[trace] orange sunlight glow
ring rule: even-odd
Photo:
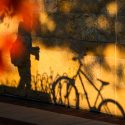
[[[26,1],[20,0],[12,0],[14,1],[8,0],[1,0],[0,3],[0,15],[1,19],[0,26],[0,67],[4,67],[0,69],[4,71],[5,67],[9,64],[4,63],[6,62],[5,55],[9,54],[10,49],[13,43],[16,39],[18,30],[18,26],[20,21],[23,21],[26,29],[30,31],[34,28],[36,27],[37,23],[36,24],[38,17],[37,17],[38,15],[34,12],[40,13],[37,11],[39,7],[37,3],[38,2],[34,2],[31,0],[24,0]],[[7,71],[12,68],[8,67],[7,68],[6,67]],[[15,53],[16,54],[19,49],[17,49]],[[22,46],[18,45],[19,46],[20,46],[23,50]],[[21,52],[17,53],[20,54]],[[18,8],[18,9],[15,8],[19,7]],[[20,6],[17,6],[18,5]]]
[[[3,11],[8,3],[10,1],[6,0],[1,0],[0,3],[0,11]]]
[[[29,30],[31,30],[34,26],[35,28],[34,24],[36,24],[36,15],[35,15],[39,7],[38,8],[37,2],[33,2],[29,0],[30,1],[23,1],[21,5],[20,6],[19,12],[19,16],[21,16],[23,21],[24,21],[25,27],[26,28]]]
[[[2,73],[10,70],[11,66],[10,68],[10,64],[9,66],[7,60],[6,62],[7,58],[6,60],[6,54],[10,52],[9,51],[11,47],[13,41],[13,37],[10,35],[6,35],[4,36],[0,36],[1,43],[0,44],[0,72]]]

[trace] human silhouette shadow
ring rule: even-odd
[[[17,39],[16,40],[13,44],[10,52],[11,58],[11,62],[18,68],[18,72],[20,77],[20,79],[18,87],[19,89],[23,89],[30,90],[31,88],[31,65],[30,54],[34,55],[37,60],[39,60],[39,47],[32,47],[32,41],[31,30],[27,29],[25,26],[24,22],[20,22],[19,24],[18,31]]]

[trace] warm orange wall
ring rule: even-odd
[[[96,79],[100,79],[110,83],[110,84],[101,91],[104,98],[110,98],[117,101],[121,105],[124,110],[125,108],[125,100],[124,102],[125,96],[124,92],[125,90],[125,70],[124,72],[125,64],[125,60],[124,38],[122,30],[124,26],[122,22],[124,20],[117,22],[115,17],[118,11],[118,5],[114,2],[107,3],[103,9],[108,11],[103,11],[97,17],[90,14],[94,11],[91,7],[91,4],[89,4],[90,9],[85,9],[86,2],[82,9],[76,7],[78,3],[72,5],[71,2],[68,2],[59,4],[60,8],[59,13],[55,13],[59,8],[55,8],[51,11],[53,7],[55,7],[56,1],[54,3],[50,4],[48,2],[48,10],[42,5],[40,9],[40,19],[42,31],[41,32],[42,38],[34,37],[33,46],[40,46],[40,60],[36,61],[34,56],[31,56],[31,71],[33,76],[39,74],[41,75],[45,73],[49,76],[49,82],[43,81],[43,87],[45,87],[49,84],[53,84],[54,80],[50,79],[51,74],[55,78],[58,74],[61,76],[65,74],[69,77],[72,78],[75,74],[79,66],[78,62],[73,62],[72,57],[77,55],[77,51],[70,46],[69,43],[73,43],[69,40],[73,39],[76,43],[74,44],[74,48],[80,46],[82,51],[87,48],[87,55],[81,60],[87,67],[83,67],[83,71],[88,75],[94,84],[99,89],[100,84]],[[10,61],[10,57],[8,51],[4,54],[5,56],[11,71],[6,72],[1,75],[0,82],[1,85],[16,87],[18,86],[19,78],[17,68],[12,65]],[[3,34],[3,29],[9,30],[10,33],[13,33],[14,39],[16,36],[18,24],[18,19],[15,17],[11,19],[8,16],[4,21],[10,23],[10,28],[8,29],[4,24],[0,24],[0,33]],[[79,93],[80,97],[79,104],[81,109],[87,108],[88,110],[88,105],[84,94],[82,86],[79,80],[80,79],[76,79],[76,83],[75,85]],[[93,105],[96,97],[97,92],[83,76],[82,78],[88,92],[88,96],[91,104]],[[87,42],[86,38],[90,39],[92,38],[96,40],[93,32],[95,27],[97,27],[97,25],[99,30],[102,30],[108,34],[108,38],[105,38],[97,33],[99,41],[95,42]],[[76,19],[73,23],[70,19],[73,15],[73,8],[77,10],[78,9],[75,13],[80,11],[84,14],[75,18]],[[35,86],[32,80],[32,89],[35,90],[44,92],[41,89],[41,83],[37,82]],[[72,91],[70,99],[71,104],[73,107],[75,102],[74,97],[74,93]],[[111,109],[115,115],[119,115],[115,107],[110,106],[110,110]],[[47,46],[46,42],[55,44],[54,45]],[[65,19],[69,19],[69,23],[65,22],[64,18]],[[49,87],[46,93],[50,93]],[[51,102],[53,102],[52,94],[51,96]],[[111,35],[113,35],[113,41],[112,41]],[[97,104],[101,102],[100,98]],[[66,90],[62,88],[65,93]],[[74,25],[79,28],[73,27]],[[97,7],[94,4],[93,7]],[[114,25],[118,23],[120,25]],[[63,44],[57,44],[63,42]],[[81,46],[81,41],[83,46]],[[54,16],[51,14],[55,14]],[[60,17],[60,13],[62,14]],[[90,15],[87,17],[85,16]],[[118,18],[121,19],[121,17]],[[116,30],[116,32],[113,31]],[[71,37],[71,39],[68,38]]]

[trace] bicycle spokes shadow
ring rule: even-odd
[[[77,74],[72,77],[74,78],[70,78],[67,76],[62,76],[57,79],[53,84],[52,86],[53,96],[53,100],[55,104],[59,104],[69,106],[67,107],[72,107],[79,108],[79,101],[80,99],[78,90],[76,84],[75,85],[76,78],[79,78],[80,84],[82,85],[83,93],[85,96],[88,106],[90,110],[90,111],[95,112],[102,112],[113,116],[116,115],[120,117],[125,117],[125,114],[123,109],[121,105],[116,101],[112,99],[108,99],[103,97],[102,93],[101,93],[104,88],[109,85],[109,83],[101,80],[100,79],[96,79],[100,82],[100,86],[98,89],[93,82],[85,73],[82,69],[83,66],[84,68],[84,65],[81,60],[85,55],[83,54],[76,57],[74,57],[73,60],[79,62],[79,67],[76,73]],[[86,77],[85,78],[90,84],[97,92],[97,94],[93,105],[89,102],[91,101],[88,96],[89,92],[88,94],[87,90],[85,86],[85,83],[83,82],[82,77]],[[100,100],[101,98],[101,102],[99,102]]]

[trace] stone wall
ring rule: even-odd
[[[46,15],[41,15],[41,22],[43,17],[46,18],[46,22],[43,22],[41,26],[41,33],[40,35],[45,38],[47,38],[51,37],[51,39],[55,39],[56,38],[61,40],[61,44],[65,45],[66,38],[69,42],[70,46],[74,46],[72,44],[76,45],[78,43],[83,44],[87,42],[98,43],[96,44],[101,45],[103,43],[115,43],[115,42],[124,44],[124,6],[125,2],[121,0],[116,3],[116,1],[114,0],[54,0],[46,0],[45,2],[47,7],[46,8],[47,13],[44,14]],[[55,43],[52,43],[52,45],[56,44],[58,45],[59,44],[60,46],[60,42],[56,41]]]

